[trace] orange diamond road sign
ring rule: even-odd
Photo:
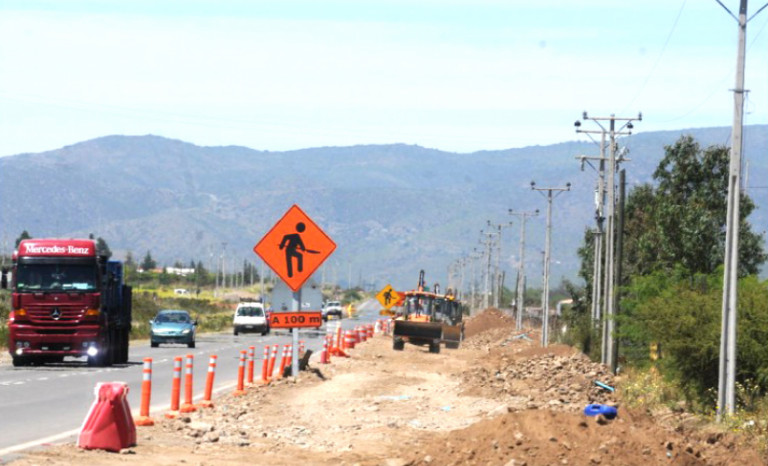
[[[336,246],[332,239],[303,212],[297,205],[293,205],[262,239],[254,248],[254,252],[281,278],[292,291],[297,292],[304,283],[329,256],[335,250]]]
[[[399,297],[397,292],[388,284],[375,296],[384,309],[388,310],[391,307],[395,305]]]

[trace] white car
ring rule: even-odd
[[[262,303],[256,302],[240,302],[235,312],[233,323],[233,332],[235,336],[240,333],[253,332],[259,332],[265,336],[269,331],[269,324]]]
[[[327,301],[322,310],[322,317],[326,322],[330,318],[334,318],[342,319],[343,315],[343,309],[340,301]]]

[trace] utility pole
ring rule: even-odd
[[[605,163],[607,159],[605,155],[606,141],[606,131],[603,127],[598,131],[580,129],[581,122],[577,120],[574,124],[577,133],[586,133],[596,143],[589,133],[601,133],[600,150],[600,155],[596,157],[582,155],[575,157],[581,161],[581,170],[584,171],[585,163],[598,173],[598,178],[595,196],[595,217],[597,226],[593,236],[593,251],[594,255],[593,266],[592,301],[592,319],[595,326],[599,324],[604,313],[601,308],[602,282],[602,268],[603,260],[602,256],[603,234],[604,209],[606,193],[605,186]],[[599,161],[598,168],[591,164],[592,160]],[[608,303],[602,301],[603,307]]]
[[[526,226],[526,219],[529,217],[538,216],[539,212],[538,209],[533,212],[520,212],[509,209],[508,212],[510,215],[520,217],[521,221],[519,256],[516,307],[516,330],[522,330],[522,326],[524,310],[525,296],[525,248]]]
[[[261,301],[264,306],[266,306],[265,294],[264,275],[264,264],[263,259],[260,263],[260,270],[259,274],[260,282],[260,295]]]
[[[491,244],[494,233],[492,232],[485,233],[481,229],[480,234],[486,237],[482,243],[485,247],[486,271],[484,279],[484,289],[482,305],[483,306],[483,310],[489,308],[489,294],[490,290],[489,285],[491,266]]]
[[[482,259],[482,255],[476,248],[473,248],[472,263],[472,271],[471,294],[471,303],[472,310],[477,310],[477,291],[476,270],[475,266],[478,259]]]
[[[738,267],[739,249],[740,189],[744,96],[745,92],[744,83],[746,29],[747,23],[768,6],[765,5],[747,19],[747,0],[740,0],[738,18],[718,0],[716,0],[738,23],[738,41],[736,75],[736,80],[734,90],[734,115],[732,132],[728,184],[724,270],[718,391],[717,420],[721,421],[724,416],[733,416],[735,403],[736,345]]]
[[[511,221],[505,224],[492,224],[490,220],[487,221],[487,226],[491,228],[495,226],[497,228],[496,237],[496,262],[493,283],[494,307],[500,308],[500,301],[502,293],[503,293],[501,279],[502,272],[501,271],[501,254],[502,228],[513,226]]]
[[[546,191],[547,203],[547,221],[545,245],[544,274],[543,297],[542,310],[543,314],[542,319],[542,339],[541,343],[543,347],[548,347],[549,295],[549,286],[551,253],[551,225],[552,203],[553,199],[566,191],[570,191],[571,184],[567,182],[565,188],[557,187],[537,188],[535,181],[531,181],[531,189],[542,193]],[[553,196],[556,191],[557,194]]]
[[[589,117],[586,111],[582,114],[582,120],[590,120],[596,123],[609,137],[608,147],[609,151],[608,166],[606,223],[605,234],[605,262],[606,266],[605,281],[605,312],[603,316],[603,325],[601,353],[601,362],[611,367],[611,371],[616,372],[617,362],[614,357],[616,353],[614,348],[615,318],[615,311],[617,304],[615,290],[616,279],[615,242],[616,238],[615,223],[616,201],[616,173],[619,163],[624,160],[623,154],[617,154],[616,135],[630,135],[633,128],[632,121],[642,121],[642,116],[640,112],[637,117],[617,117],[613,114],[608,117]],[[616,130],[616,121],[624,122],[623,126]],[[608,121],[609,125],[608,130],[602,125],[601,121]],[[585,130],[579,130],[580,122],[576,126],[578,132],[589,132]]]

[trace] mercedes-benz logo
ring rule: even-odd
[[[62,314],[59,308],[58,309],[57,307],[53,309],[50,315],[54,320],[59,320]]]

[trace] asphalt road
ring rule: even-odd
[[[0,462],[12,459],[14,452],[44,444],[65,441],[74,441],[94,399],[94,388],[98,382],[126,382],[129,388],[128,404],[137,416],[140,405],[143,358],[153,358],[152,391],[150,416],[156,418],[169,408],[174,357],[194,354],[194,392],[196,400],[202,398],[210,355],[217,355],[218,360],[214,388],[214,392],[235,390],[240,350],[247,350],[250,345],[255,346],[255,379],[259,378],[264,345],[282,345],[292,343],[292,337],[288,330],[273,330],[269,335],[251,334],[201,334],[197,336],[196,348],[190,349],[183,345],[164,345],[151,349],[148,342],[131,342],[128,363],[107,368],[88,367],[84,360],[66,358],[64,363],[41,366],[13,367],[10,362],[0,365],[0,444]],[[347,329],[363,323],[369,323],[378,318],[379,305],[374,299],[359,305],[357,319],[341,319],[342,328]],[[322,347],[322,337],[326,332],[326,325],[318,329],[301,329],[299,339],[304,340],[307,348],[317,353]],[[184,390],[182,381],[182,403]]]

